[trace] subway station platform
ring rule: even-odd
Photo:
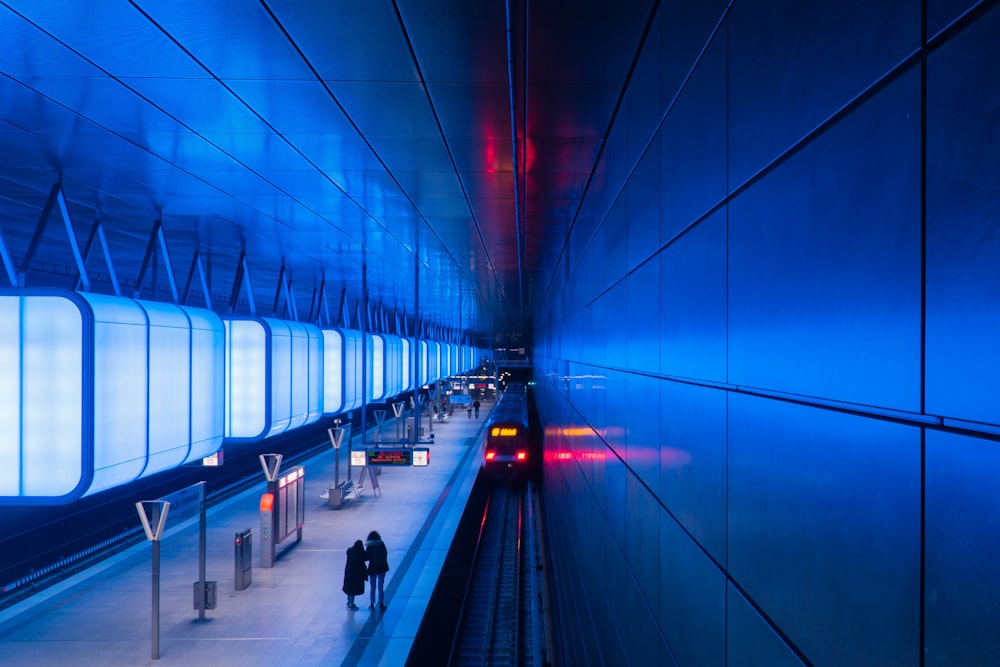
[[[169,511],[161,544],[158,657],[153,660],[152,543],[147,541],[110,558],[0,613],[0,664],[23,667],[137,665],[229,666],[320,665],[402,665],[406,660],[480,466],[482,428],[493,404],[487,401],[478,420],[457,409],[445,422],[435,421],[428,467],[381,466],[376,491],[366,473],[362,493],[334,510],[322,493],[334,482],[334,449],[303,462],[305,481],[305,520],[301,542],[292,537],[277,545],[273,567],[261,569],[261,497],[267,490],[262,468],[259,486],[207,509],[207,580],[216,582],[216,609],[204,611],[205,621],[194,608],[194,582],[199,580],[199,523],[197,515],[172,525]],[[385,580],[385,610],[368,610],[369,587],[357,601],[360,610],[348,611],[342,588],[346,549],[375,529],[387,545],[390,568]],[[252,529],[253,551],[252,584],[243,590],[236,590],[236,533]],[[382,433],[395,434],[395,423],[385,422]],[[348,474],[343,461],[339,471],[342,480]],[[352,474],[356,482],[362,469],[354,466]],[[360,446],[356,435],[351,446]]]

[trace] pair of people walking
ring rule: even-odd
[[[379,609],[383,610],[387,607],[384,602],[384,582],[385,574],[389,569],[387,558],[387,549],[378,532],[371,530],[365,543],[358,539],[348,550],[342,590],[348,596],[347,609],[358,610],[354,597],[364,594],[365,579],[369,579],[370,589],[370,602],[369,609],[375,609],[377,587]]]

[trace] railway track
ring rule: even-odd
[[[481,523],[472,567],[462,604],[462,608],[449,663],[457,667],[484,666],[544,665],[546,652],[542,603],[541,554],[537,546],[535,518],[535,494],[531,484],[524,486],[495,486],[486,504]]]

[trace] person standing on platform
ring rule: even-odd
[[[367,569],[365,564],[366,556],[364,545],[361,540],[356,540],[352,547],[347,549],[347,557],[344,575],[343,591],[348,597],[347,610],[357,610],[359,606],[355,605],[355,596],[364,594],[365,581],[367,577]]]
[[[481,405],[478,399],[477,399],[473,402],[472,406],[474,410],[476,419],[480,418],[479,417],[479,413]]]
[[[384,583],[385,573],[390,569],[387,559],[387,549],[378,531],[370,531],[365,548],[365,560],[369,561],[368,571],[370,590],[370,609],[374,609],[376,597],[376,585],[377,585],[379,609],[385,610],[384,597]]]

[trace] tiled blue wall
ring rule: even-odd
[[[757,665],[1000,665],[1000,496],[993,490],[1000,475],[1000,344],[1000,67],[1000,6],[968,0],[803,3],[796,0],[664,0],[640,49],[590,186],[535,322],[539,406],[546,426],[544,488],[560,642],[566,664]]]

